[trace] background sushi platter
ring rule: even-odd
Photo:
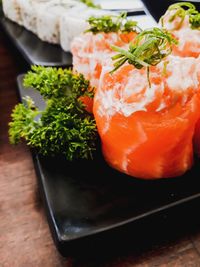
[[[154,216],[158,222],[158,216],[161,223],[167,222],[178,213],[177,224],[191,211],[191,207],[198,207],[200,200],[200,164],[196,163],[191,171],[186,173],[184,176],[160,181],[144,181],[135,179],[119,173],[107,166],[100,152],[96,157],[93,162],[83,162],[67,163],[61,158],[46,158],[39,156],[32,152],[42,197],[45,205],[48,219],[53,238],[58,249],[63,256],[76,252],[79,248],[84,252],[83,248],[90,250],[98,247],[97,244],[109,246],[109,242],[112,238],[125,239],[130,235],[130,231],[141,233],[147,225],[151,228],[156,221],[151,220]],[[33,34],[12,22],[8,21],[1,12],[1,27],[25,59],[29,65],[59,66],[63,67],[70,66],[72,62],[71,54],[63,51],[59,46],[46,43],[40,40]],[[27,95],[31,96],[40,108],[44,107],[43,99],[35,92],[31,89],[25,90],[22,85],[23,75],[20,75],[17,80],[20,99]],[[145,15],[139,15],[139,18],[149,18],[150,24],[153,20]],[[135,12],[141,12],[140,8]],[[153,227],[151,231],[157,231]]]
[[[64,67],[68,67],[72,65],[72,57],[70,52],[67,52],[62,49],[59,44],[53,44],[46,42],[42,41],[37,35],[23,27],[12,21],[4,17],[2,9],[0,11],[0,24],[2,29],[7,35],[11,41],[28,63],[30,65],[35,65]],[[134,15],[134,19],[138,21],[139,24],[142,28],[155,26],[156,24],[155,20],[150,16],[145,15],[144,10],[144,6],[140,0],[131,1],[127,0],[123,2],[123,10],[120,4],[118,9],[116,2],[110,0],[108,5],[108,1],[97,1],[96,0],[97,4],[102,3],[105,8],[105,12],[109,12],[108,7],[111,11],[115,10],[117,12],[122,11],[126,11],[130,17]],[[68,45],[62,45],[68,50]],[[66,42],[68,43],[67,37]],[[119,0],[117,2],[121,3]]]

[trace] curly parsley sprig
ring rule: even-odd
[[[150,87],[149,74],[149,67],[157,65],[159,63],[172,52],[172,46],[178,42],[174,39],[170,33],[165,30],[162,30],[158,28],[154,28],[152,29],[148,29],[141,32],[135,39],[133,43],[131,42],[129,46],[129,50],[128,51],[116,46],[111,46],[114,51],[119,52],[119,53],[111,58],[115,61],[114,65],[114,69],[110,72],[112,73],[118,69],[126,62],[133,65],[138,69],[145,67],[147,68],[148,79]]]
[[[91,32],[94,34],[96,34],[102,32],[106,33],[115,32],[129,33],[130,32],[140,32],[141,30],[142,29],[138,26],[136,21],[128,20],[127,17],[127,13],[123,12],[118,16],[105,15],[100,17],[93,17],[93,16],[88,19],[88,22],[90,26],[91,27],[85,31],[87,32]]]
[[[87,112],[83,103],[79,97],[90,96],[94,95],[92,90],[88,90],[89,82],[84,79],[82,75],[77,74],[73,74],[71,70],[67,70],[52,68],[38,67],[34,66],[30,72],[25,76],[24,83],[26,87],[32,87],[38,91],[39,91],[46,101],[46,107],[42,112],[37,108],[31,98],[24,99],[24,103],[19,104],[15,107],[11,116],[12,120],[9,124],[9,133],[10,141],[13,145],[19,143],[21,139],[25,139],[30,146],[34,148],[40,153],[44,155],[52,155],[63,154],[68,160],[81,159],[87,159],[91,158],[96,146],[97,133],[96,124],[94,120],[93,115]],[[36,118],[40,115],[39,119]]]
[[[200,29],[200,14],[196,9],[196,8],[192,3],[186,2],[179,2],[181,3],[176,3],[169,6],[168,11],[172,11],[173,10],[175,11],[173,15],[169,18],[169,22],[173,22],[175,18],[179,17],[180,18],[180,22],[176,27],[175,29],[178,30],[182,25],[186,16],[188,15],[191,28],[194,29]],[[164,16],[162,16],[160,20],[163,28],[165,26],[164,23]]]

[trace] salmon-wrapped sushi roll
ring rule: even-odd
[[[198,57],[200,54],[200,13],[198,12],[193,4],[186,2],[182,2],[184,3],[179,3],[171,5],[168,9],[164,16],[162,16],[161,21],[162,26],[172,33],[179,42],[178,46],[173,49],[173,54],[185,57],[189,56],[194,57]]]
[[[120,47],[128,48],[128,43],[134,39],[137,34],[139,30],[135,21],[130,21],[126,19],[126,14],[122,14],[118,16],[111,16],[107,15],[100,17],[90,17],[88,21],[90,26],[87,32],[74,39],[71,46],[71,50],[73,55],[73,68],[78,72],[83,74],[85,78],[90,80],[91,85],[97,88],[103,65],[112,65],[111,56],[115,54],[110,45],[116,45]]]
[[[97,125],[98,131],[101,137],[103,153],[108,164],[114,168],[131,176],[146,179],[154,179],[172,177],[181,175],[191,168],[193,161],[193,143],[195,127],[200,116],[200,58],[185,58],[169,55],[170,47],[167,48],[168,44],[173,45],[169,36],[158,29],[154,29],[145,33],[140,34],[141,39],[133,45],[131,45],[129,51],[125,51],[119,48],[114,48],[121,52],[115,58],[119,60],[115,65],[115,72],[111,72],[111,67],[104,67],[100,80],[100,84],[94,99],[94,113]]]

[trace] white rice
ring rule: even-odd
[[[15,22],[21,25],[22,24],[21,13],[21,9],[19,3],[19,1],[17,0],[4,0],[2,1],[3,7],[3,11],[6,17]]]
[[[40,39],[51,43],[58,44],[60,43],[60,17],[62,17],[66,12],[70,17],[70,10],[74,9],[75,8],[79,9],[81,8],[86,9],[85,5],[76,1],[68,0],[52,0],[51,2],[43,4],[40,7],[37,11],[37,33]]]
[[[103,10],[91,8],[87,8],[84,12],[79,12],[79,11],[75,9],[69,14],[63,14],[63,15],[60,19],[60,42],[61,46],[64,51],[70,51],[70,49],[71,43],[74,38],[78,36],[82,33],[88,28],[89,24],[87,23],[87,19],[91,16],[99,17],[108,14],[114,14],[114,12],[103,11]]]

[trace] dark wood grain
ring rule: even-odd
[[[32,160],[30,153],[26,146],[22,144],[16,147],[9,145],[8,136],[8,123],[10,120],[10,114],[13,107],[19,101],[16,92],[16,76],[19,70],[10,50],[7,48],[7,44],[2,35],[0,38],[0,108],[1,112],[0,127],[0,267],[44,267],[71,266],[67,263],[62,266],[62,260],[57,253],[52,241],[38,194],[37,182]]]
[[[177,266],[189,266],[200,267],[200,226],[194,229],[188,226],[187,231],[181,235],[169,237],[167,240],[162,237],[150,245],[143,247],[132,246],[128,251],[116,254],[112,253],[112,247],[110,256],[103,257],[100,251],[98,256],[81,258],[76,257],[65,259],[61,258],[54,246],[51,238],[41,202],[39,197],[36,176],[34,169],[31,155],[25,144],[14,147],[9,144],[7,132],[10,119],[10,114],[13,107],[18,101],[16,90],[16,76],[19,72],[19,68],[15,58],[8,47],[4,38],[0,32],[0,111],[1,115],[0,124],[0,267],[124,267]]]

